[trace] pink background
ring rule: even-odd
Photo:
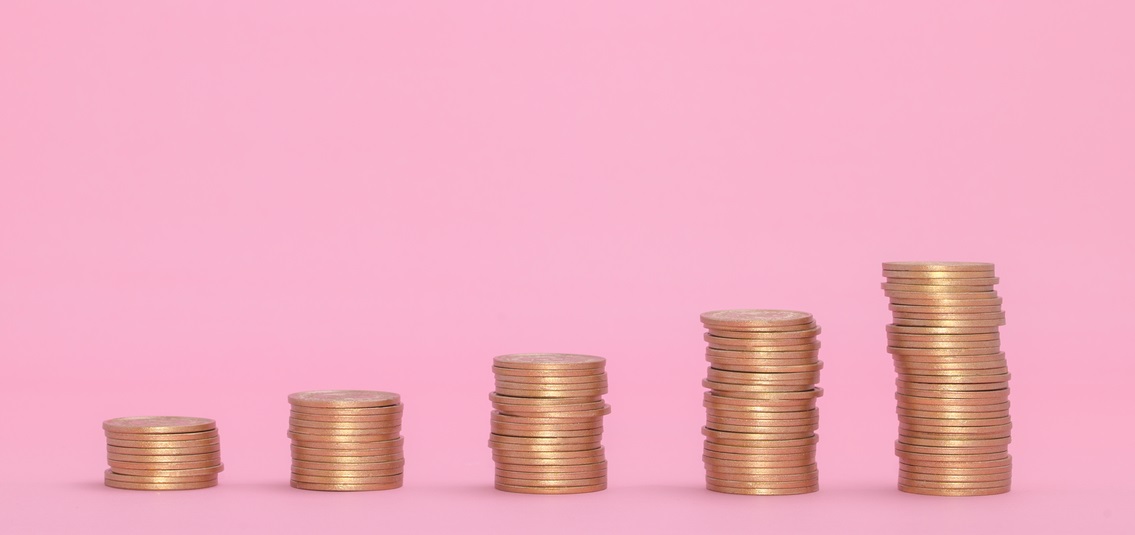
[[[971,530],[1130,532],[1135,529],[1129,379],[1135,369],[1130,343],[1135,113],[1135,13],[1130,2],[418,2],[142,1],[130,2],[6,1],[0,8],[0,400],[0,530],[7,532],[329,532],[334,528],[466,532],[683,532],[776,530],[896,533]],[[896,492],[894,371],[885,347],[880,261],[916,259],[996,261],[1009,322],[1002,334],[1013,374],[1015,490],[1004,497],[942,500]],[[732,306],[811,310],[824,328],[820,494],[764,500],[705,492],[700,459],[704,363],[699,312]],[[606,427],[611,489],[593,496],[535,497],[494,492],[487,438],[492,355],[522,351],[586,352],[608,357],[613,410]],[[399,491],[347,495],[296,491],[288,487],[287,393],[319,387],[397,390],[406,402],[407,485]],[[152,413],[210,416],[220,422],[226,468],[216,489],[182,493],[127,492],[103,488],[103,418]]]

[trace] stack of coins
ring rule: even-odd
[[[331,491],[367,491],[400,488],[403,483],[403,439],[400,435],[403,407],[398,394],[376,391],[350,390],[296,392],[288,397],[291,407],[288,437],[292,439],[291,451],[292,457],[291,486],[299,489]]]
[[[493,369],[497,389],[489,395],[492,403],[490,445],[496,466],[495,487],[503,491],[538,494],[569,494],[599,491],[607,487],[607,465],[602,444],[602,417],[611,412],[602,397],[608,390],[604,358],[584,355],[556,354],[516,354],[495,357]]]
[[[107,439],[108,463],[110,467],[104,474],[105,485],[115,488],[137,490],[188,490],[217,486],[217,475],[224,469],[220,457],[219,435],[214,420],[203,418],[166,416],[119,417],[102,423]]]
[[[723,310],[703,313],[700,318],[706,329],[708,376],[702,384],[711,390],[703,395],[707,414],[703,460],[705,465],[707,489],[724,493],[754,495],[785,495],[818,491],[818,471],[815,461],[818,421],[817,398],[823,394],[817,385],[822,364],[818,359],[819,342],[816,338],[820,330],[810,313],[782,310]]]
[[[881,285],[889,299],[894,323],[887,326],[888,351],[892,354],[898,376],[896,396],[900,426],[895,452],[900,459],[899,490],[912,493],[951,496],[991,495],[1009,492],[1011,480],[1010,431],[1008,372],[1005,354],[1000,350],[999,327],[1006,322],[995,287],[994,264],[962,262],[884,262],[883,274],[888,281]]]

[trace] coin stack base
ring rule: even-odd
[[[895,445],[900,462],[898,488],[904,492],[943,496],[977,496],[1006,493],[1011,487],[1012,462],[1008,450],[1012,425],[1009,414],[1009,374],[1005,355],[1000,349],[999,327],[1006,322],[1001,299],[994,290],[994,264],[965,262],[884,262],[882,288],[889,299],[894,323],[887,326],[888,345],[897,373],[897,408],[900,433]]]
[[[552,354],[517,354],[495,357],[493,369],[497,389],[489,395],[494,410],[491,414],[489,443],[495,464],[495,488],[503,491],[532,494],[576,494],[604,490],[607,485],[607,463],[602,445],[603,417],[611,411],[602,398],[608,389],[604,358],[584,355]]]
[[[703,395],[707,413],[703,459],[706,470],[706,486],[710,491],[750,495],[788,495],[816,492],[819,487],[815,457],[819,419],[816,401],[823,391],[817,385],[822,364],[818,359],[819,342],[815,337],[821,332],[810,313],[776,310],[724,310],[703,313],[701,319],[708,332],[706,357],[710,364],[703,385],[711,390]]]
[[[291,407],[288,436],[292,439],[291,451],[292,457],[291,486],[302,490],[336,491],[369,491],[395,489],[402,486],[404,462],[403,439],[400,435],[403,407],[398,394],[376,391],[350,390],[327,390],[295,393],[288,397]]]
[[[223,469],[220,456],[219,435],[214,421],[206,418],[167,416],[117,417],[102,424],[106,435],[109,468],[104,473],[105,486],[133,490],[189,490],[217,486],[218,475]]]

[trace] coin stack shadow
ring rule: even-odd
[[[892,354],[898,378],[896,395],[899,426],[896,453],[900,460],[898,488],[904,492],[946,496],[970,496],[1008,493],[1011,483],[1009,392],[1009,374],[1004,353],[1000,349],[999,329],[1005,318],[995,286],[994,264],[963,262],[889,262],[883,264],[884,292],[889,298],[894,323],[887,326],[888,352]]]
[[[220,455],[219,435],[214,420],[202,418],[165,416],[117,418],[105,421],[103,426],[107,439],[108,463],[110,467],[104,474],[105,486],[134,490],[190,490],[216,486],[218,473],[223,470]]]
[[[516,354],[495,357],[493,369],[497,389],[489,395],[492,403],[490,445],[495,463],[495,487],[503,491],[537,494],[570,494],[600,491],[607,487],[607,464],[602,444],[603,416],[611,412],[602,397],[608,389],[604,358],[594,356],[561,354]]]
[[[403,410],[399,395],[387,392],[358,390],[327,390],[294,393],[288,397],[291,408],[288,437],[292,440],[291,449],[292,461],[291,486],[299,489],[330,491],[366,491],[396,489],[402,486],[404,462],[403,446],[404,440],[400,435]]]
[[[823,393],[817,385],[822,364],[818,359],[819,342],[816,337],[821,332],[810,313],[776,310],[723,310],[703,313],[701,319],[708,332],[703,336],[708,344],[706,357],[710,364],[704,386],[711,390],[703,395],[707,413],[703,456],[707,489],[724,493],[754,495],[785,495],[815,492],[819,486],[815,457],[819,417],[816,401]]]

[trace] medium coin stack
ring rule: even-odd
[[[288,398],[291,408],[288,436],[292,441],[291,450],[292,457],[291,486],[299,489],[330,491],[365,491],[394,489],[402,486],[404,461],[403,448],[404,439],[400,436],[403,407],[398,394],[378,391],[352,390],[328,390],[293,393]]]
[[[1000,351],[999,328],[1006,320],[995,287],[994,264],[963,262],[889,262],[883,264],[884,292],[889,298],[894,323],[887,326],[888,351],[892,354],[898,376],[896,393],[899,428],[896,453],[900,460],[898,489],[912,493],[948,496],[996,495],[1010,491],[1011,476],[1009,396],[1009,374],[1004,353]]]
[[[108,463],[110,468],[104,472],[104,482],[109,487],[134,490],[189,490],[217,486],[217,475],[224,469],[220,457],[219,437],[214,420],[204,418],[165,416],[118,417],[102,423],[107,439]]]
[[[607,464],[602,443],[602,417],[611,412],[602,397],[608,390],[604,358],[584,355],[558,354],[515,354],[495,357],[493,369],[497,389],[489,395],[493,408],[489,443],[496,466],[495,487],[503,491],[537,494],[569,494],[599,491],[607,487]]]
[[[818,358],[820,343],[816,337],[821,332],[810,313],[782,310],[723,310],[703,313],[700,319],[708,331],[704,337],[708,344],[706,357],[710,364],[704,386],[711,390],[703,395],[707,414],[703,460],[705,465],[707,489],[724,493],[754,495],[788,495],[818,491],[818,471],[815,461],[818,421],[817,399],[823,390],[816,386],[822,365]]]

